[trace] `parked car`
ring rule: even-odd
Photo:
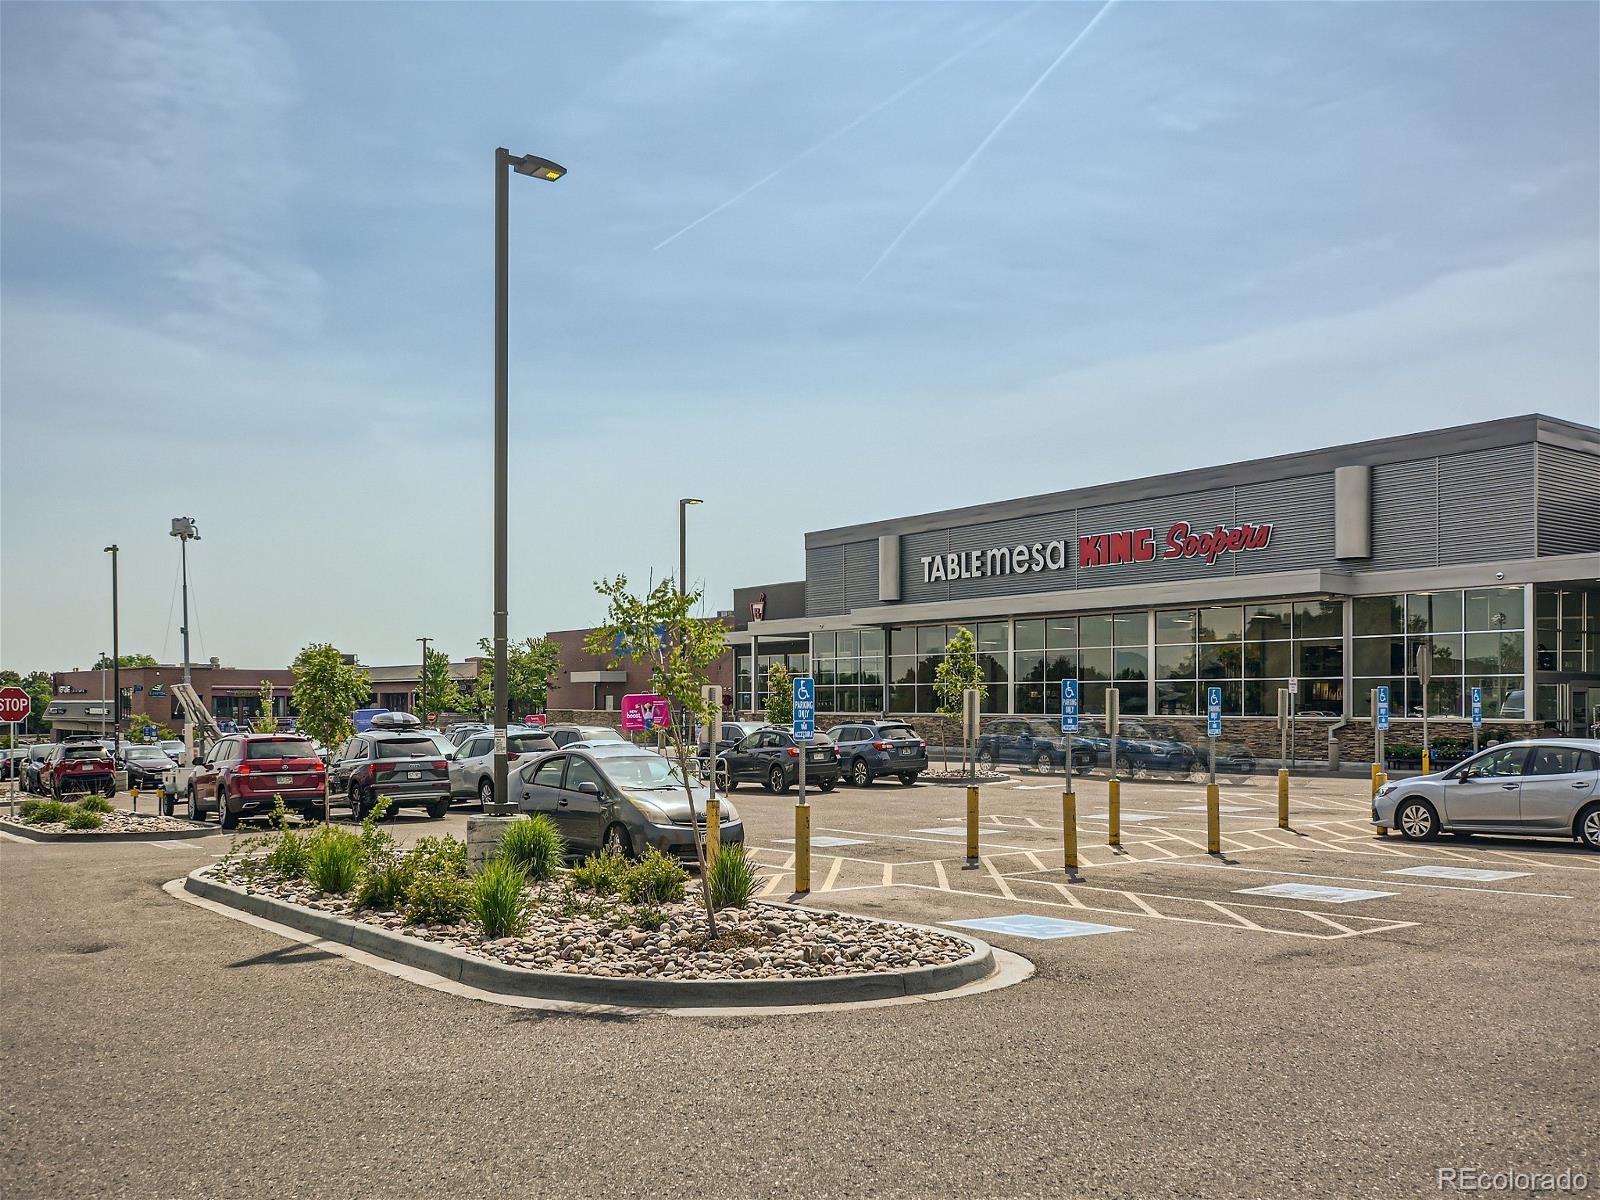
[[[1199,729],[1175,723],[1152,721],[1143,723],[1143,727],[1149,737],[1162,742],[1178,742],[1188,747],[1190,754],[1188,775],[1192,778],[1203,778],[1209,773],[1209,748],[1207,740]],[[1216,768],[1218,775],[1242,783],[1256,772],[1256,761],[1250,750],[1241,743],[1219,739],[1216,748]]]
[[[552,739],[557,747],[563,748],[572,743],[580,741],[593,744],[604,743],[620,743],[631,746],[633,745],[616,730],[606,727],[565,724],[544,727],[543,731]]]
[[[15,777],[20,778],[28,753],[28,748],[23,745],[4,749],[3,755],[0,759],[0,780],[9,779]]]
[[[838,748],[843,777],[856,786],[865,787],[881,776],[890,775],[897,777],[904,786],[913,786],[918,775],[928,769],[927,742],[903,721],[861,721],[835,726],[827,731],[827,736]]]
[[[57,747],[59,743],[36,743],[28,748],[27,758],[22,768],[22,777],[23,789],[28,792],[42,795],[46,792],[42,780],[42,771],[45,763]]]
[[[331,753],[326,769],[330,794],[345,796],[355,814],[364,815],[370,812],[380,796],[391,800],[387,815],[391,817],[402,807],[424,807],[430,819],[444,818],[451,803],[449,760],[439,752],[433,740],[416,728],[385,728],[381,720],[375,727],[348,739]]]
[[[486,806],[494,802],[493,764],[495,737],[492,731],[474,734],[468,741],[446,757],[449,763],[450,796],[452,801],[476,797],[481,804]],[[543,731],[535,727],[514,727],[507,733],[507,759],[513,763],[523,756],[543,754],[556,749],[555,741]]]
[[[1186,779],[1196,768],[1197,753],[1183,742],[1158,736],[1137,719],[1120,719],[1118,727],[1116,759],[1117,774],[1125,779],[1159,773]],[[1110,767],[1110,740],[1099,721],[1084,721],[1074,743],[1082,741],[1095,750],[1095,766]]]
[[[817,733],[809,744],[797,741],[790,730],[774,727],[765,727],[747,735],[717,759],[717,786],[719,791],[730,792],[741,782],[759,782],[774,792],[786,792],[796,785],[801,753],[805,753],[807,782],[825,792],[832,792],[840,777],[839,750],[825,734]]]
[[[1380,786],[1370,813],[1375,826],[1397,829],[1409,841],[1431,840],[1442,831],[1460,835],[1495,833],[1576,838],[1592,850],[1600,851],[1600,739],[1539,739],[1504,743],[1490,748],[1445,771],[1393,781]]]
[[[723,720],[717,732],[716,749],[720,753],[730,748],[752,732],[768,727],[768,723],[763,721],[749,721]],[[702,757],[705,757],[702,746]]]
[[[573,852],[609,847],[628,857],[651,847],[685,861],[696,859],[694,824],[705,830],[707,789],[691,783],[695,800],[693,817],[677,767],[664,757],[624,742],[579,750],[565,750],[549,754],[520,767],[513,776],[517,805],[525,812],[546,814],[554,820]],[[723,845],[741,845],[745,831],[733,803],[723,799],[718,830]]]
[[[310,739],[302,735],[266,734],[233,734],[218,741],[190,773],[186,791],[192,820],[204,821],[208,812],[216,812],[222,828],[235,828],[241,816],[271,812],[277,798],[306,818],[320,813],[325,801],[325,770]]]
[[[184,750],[184,742],[180,739],[161,740],[158,744],[161,750],[165,753],[176,763],[181,764],[181,760]]]
[[[1005,718],[991,722],[980,734],[975,747],[975,757],[980,767],[991,769],[1000,764],[1019,764],[1043,773],[1064,770],[1066,741],[1058,726],[1043,720]],[[1096,763],[1096,750],[1093,739],[1074,734],[1073,751],[1073,769],[1075,774],[1087,774]]]
[[[153,791],[159,786],[166,785],[170,794],[175,788],[176,766],[159,746],[132,745],[122,753],[121,762],[128,775],[128,788]]]
[[[115,765],[109,753],[95,741],[68,742],[56,745],[39,770],[42,789],[57,800],[70,793],[103,793],[107,798],[115,795]]]
[[[457,746],[463,745],[470,737],[474,733],[487,731],[491,729],[490,725],[484,722],[456,722],[444,727],[444,734]]]

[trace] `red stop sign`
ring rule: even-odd
[[[8,686],[0,689],[0,722],[20,722],[26,720],[31,710],[31,698],[25,690],[16,686]]]

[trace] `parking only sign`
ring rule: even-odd
[[[1076,734],[1079,730],[1079,681],[1075,679],[1063,679],[1061,683],[1061,729],[1064,734]]]
[[[793,679],[793,734],[797,741],[809,741],[813,739],[815,730],[814,680],[804,676]]]
[[[1482,686],[1473,686],[1471,690],[1471,723],[1475,728],[1479,728],[1483,725]]]
[[[1207,694],[1207,737],[1212,738],[1219,738],[1222,733],[1222,690],[1220,686],[1209,686]]]
[[[1380,686],[1376,688],[1377,696],[1377,728],[1381,731],[1388,732],[1390,725],[1390,689],[1386,686]]]

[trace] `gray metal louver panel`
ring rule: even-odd
[[[1027,546],[1059,540],[1064,542],[1063,567],[1015,574],[1009,573],[951,580],[950,598],[963,599],[1056,590],[1074,587],[1072,564],[1074,559],[1077,525],[1075,512],[1067,511],[962,527],[950,530],[948,550],[955,553]],[[922,568],[920,561],[911,564],[920,580]]]
[[[1534,553],[1534,446],[1526,444],[1443,457],[1438,460],[1438,558],[1440,565],[1528,557]]]
[[[1334,478],[1331,472],[1238,486],[1235,490],[1237,520],[1258,525],[1269,522],[1274,526],[1268,551],[1235,555],[1234,574],[1239,575],[1330,566],[1335,563],[1335,521]]]
[[[1569,448],[1541,444],[1538,448],[1537,523],[1537,555],[1557,555],[1600,551],[1600,457]]]
[[[844,545],[808,549],[806,556],[806,616],[836,615],[844,612]]]
[[[879,581],[878,572],[878,546],[876,539],[850,543],[844,546],[843,571],[843,604],[846,611],[854,608],[875,606],[878,602]]]
[[[949,599],[949,584],[945,581],[925,581],[921,559],[926,556],[943,555],[949,551],[949,530],[940,529],[923,531],[903,536],[901,540],[902,602],[909,603],[939,601]]]
[[[1371,568],[1376,570],[1435,566],[1437,515],[1436,460],[1430,458],[1408,462],[1374,465],[1372,479],[1373,526]]]
[[[1219,527],[1230,530],[1235,524],[1235,502],[1232,487],[1155,499],[1089,507],[1079,510],[1078,530],[1080,538],[1095,534],[1152,528],[1155,557],[1152,561],[1094,566],[1081,565],[1078,545],[1073,546],[1073,562],[1077,568],[1077,587],[1089,588],[1223,576],[1233,573],[1235,554],[1221,553],[1209,566],[1204,557],[1164,557],[1169,531],[1177,522],[1187,522],[1196,536],[1208,533]],[[1251,516],[1241,514],[1241,519],[1254,520]]]

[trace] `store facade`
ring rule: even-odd
[[[1291,689],[1301,718],[1369,726],[1371,688],[1386,684],[1395,716],[1465,721],[1473,686],[1482,688],[1484,719],[1505,726],[1588,729],[1600,704],[1600,430],[1540,416],[1527,416],[807,534],[803,612],[746,621],[734,635],[741,708],[759,707],[763,663],[778,655],[813,674],[819,712],[917,714],[934,712],[933,671],[957,628],[972,630],[987,680],[986,711],[1051,718],[1058,712],[1061,679],[1079,678],[1086,712],[1102,711],[1106,688],[1116,686],[1123,713],[1183,719],[1203,716],[1208,685],[1220,686],[1229,719],[1276,721],[1279,689]],[[1431,678],[1421,683],[1419,651]]]

